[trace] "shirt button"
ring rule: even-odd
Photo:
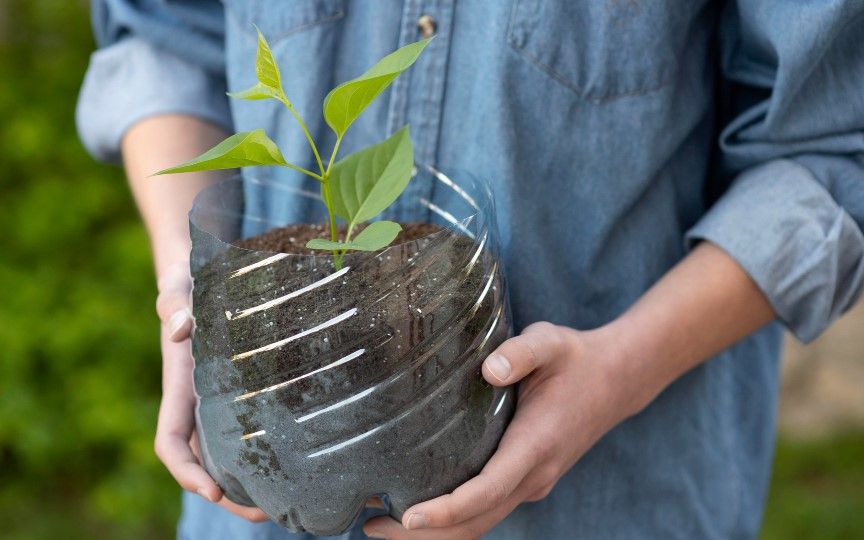
[[[420,31],[423,38],[429,38],[435,34],[437,28],[437,24],[433,17],[427,14],[420,17],[417,22],[417,26]]]

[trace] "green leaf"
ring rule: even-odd
[[[288,166],[278,147],[266,134],[262,128],[253,131],[238,133],[226,139],[211,149],[194,159],[178,166],[158,171],[155,175],[181,173],[186,172],[236,168],[245,166],[274,165]]]
[[[306,247],[312,249],[316,249],[336,251],[346,250],[375,251],[382,249],[388,245],[394,240],[401,230],[401,226],[397,223],[389,221],[377,221],[370,224],[351,241],[347,242],[335,242],[323,239],[314,239],[307,242]]]
[[[352,226],[375,217],[392,204],[404,190],[411,178],[413,166],[413,149],[408,126],[407,125],[387,140],[354,153],[335,164],[329,180],[333,204],[333,211]]]
[[[239,92],[228,92],[227,95],[232,98],[249,100],[276,99],[280,99],[281,97],[278,93],[271,88],[259,82],[255,86]]]
[[[306,247],[310,249],[337,251],[348,249],[350,243],[336,242],[330,240],[320,239],[312,239],[307,242]]]
[[[363,247],[355,248],[365,251],[376,251],[390,244],[396,237],[402,229],[398,223],[390,221],[378,221],[368,224],[350,243]]]
[[[278,65],[272,52],[262,32],[256,27],[258,39],[258,46],[256,56],[256,75],[261,84],[274,92],[278,97],[284,97],[284,92],[281,82],[281,77]]]
[[[256,57],[256,75],[258,79],[258,83],[248,89],[237,92],[228,92],[228,96],[239,99],[251,100],[276,99],[288,104],[288,100],[281,83],[281,76],[277,62],[262,32],[256,27],[258,42]]]
[[[393,80],[413,64],[432,38],[428,38],[405,46],[386,56],[359,77],[344,83],[331,90],[325,99],[323,109],[325,120],[334,131],[338,137],[342,137],[349,127],[373,100],[391,84]]]

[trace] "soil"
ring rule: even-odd
[[[329,224],[294,224],[283,227],[272,229],[260,235],[236,241],[234,245],[246,249],[294,254],[309,254],[314,252],[305,246],[308,241],[315,238],[329,239]],[[398,245],[425,237],[440,231],[442,227],[433,224],[418,222],[402,224],[402,229],[392,244]],[[355,227],[354,237],[365,228],[365,224]],[[343,226],[338,227],[340,238],[343,238],[347,227]]]
[[[425,223],[406,223],[393,248],[379,253],[350,254],[354,259],[335,280],[331,257],[274,257],[261,251],[307,254],[306,241],[330,235],[326,225],[292,225],[239,241],[226,251],[193,268],[195,385],[199,400],[196,410],[196,427],[205,466],[233,502],[261,507],[273,520],[292,531],[328,535],[340,534],[350,526],[370,496],[387,494],[390,515],[397,519],[413,504],[447,493],[478,473],[494,451],[514,409],[514,388],[493,388],[481,378],[480,365],[485,357],[510,335],[505,289],[498,263],[490,250],[478,251],[476,240],[460,234],[435,234],[443,228]],[[209,244],[193,230],[193,262]]]

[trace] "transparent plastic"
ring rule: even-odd
[[[493,452],[511,416],[515,402],[514,388],[496,389],[484,381],[479,371],[483,359],[511,334],[511,319],[499,260],[493,201],[488,186],[466,174],[448,176],[431,168],[418,166],[412,185],[421,188],[404,194],[402,204],[444,228],[437,233],[374,253],[349,253],[337,271],[329,254],[297,255],[241,249],[231,242],[283,225],[250,214],[243,197],[252,180],[233,179],[210,187],[199,195],[191,212],[193,302],[196,325],[193,343],[197,430],[204,465],[232,501],[257,506],[287,529],[331,536],[349,528],[370,496],[379,495],[389,502],[390,512],[397,520],[410,505],[446,493],[478,473]],[[258,188],[285,191],[295,204],[322,204],[316,193],[260,180]]]

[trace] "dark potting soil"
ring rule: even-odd
[[[514,389],[491,388],[480,376],[480,362],[508,336],[510,324],[500,266],[483,242],[457,233],[440,235],[441,226],[409,222],[391,249],[380,253],[348,253],[341,271],[335,271],[330,257],[274,257],[260,251],[308,254],[304,244],[311,238],[330,236],[326,225],[292,225],[233,244],[253,251],[231,248],[193,271],[196,327],[193,343],[199,440],[205,465],[233,502],[258,506],[285,528],[323,535],[340,534],[352,523],[369,496],[387,494],[396,520],[411,505],[448,492],[478,473],[494,451],[514,408]]]
[[[329,226],[325,224],[294,224],[283,227],[272,229],[256,236],[236,241],[234,245],[246,249],[294,254],[309,254],[314,252],[305,246],[308,241],[315,238],[330,239]],[[442,227],[433,224],[418,222],[402,224],[402,229],[394,241],[393,245],[401,244],[419,239],[441,231]],[[355,227],[354,237],[365,228],[365,224]],[[344,238],[346,226],[338,227],[340,238]]]

